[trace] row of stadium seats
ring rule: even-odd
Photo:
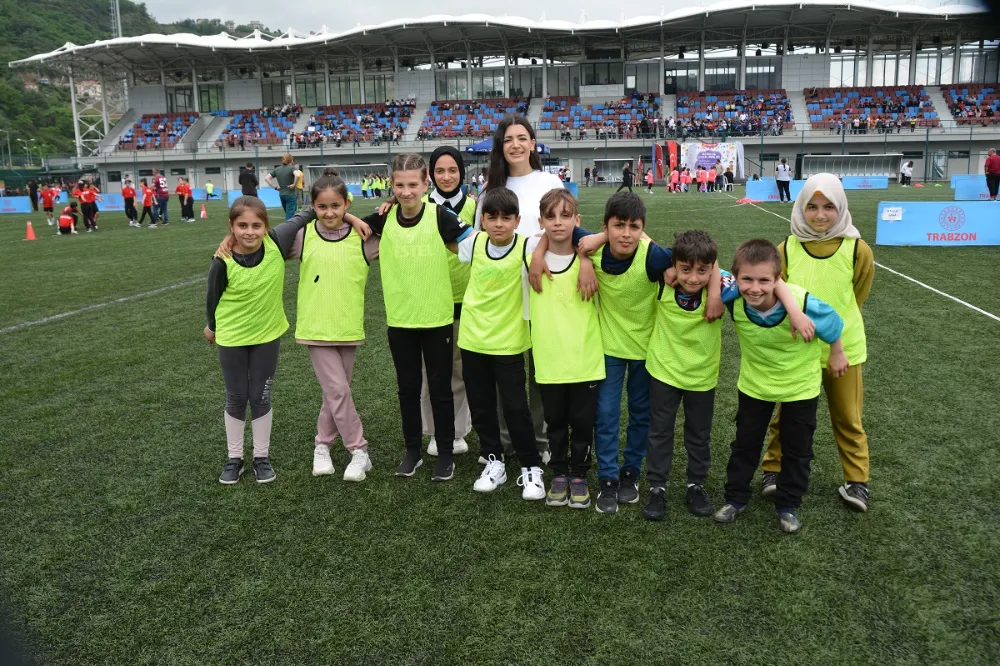
[[[996,84],[963,84],[959,87],[955,86],[942,86],[942,93],[956,123],[966,125],[987,125],[1000,123],[1000,97]]]
[[[374,139],[376,130],[380,129],[385,133],[398,127],[405,131],[411,118],[414,103],[392,104],[344,105],[319,107],[313,120],[307,128],[307,133],[318,132],[327,137],[333,136],[335,132],[340,132],[343,141],[353,141],[356,135],[359,141],[370,141]]]
[[[538,130],[548,130],[561,129],[565,124],[567,129],[578,130],[583,128],[590,129],[618,127],[625,124],[636,126],[645,118],[654,116],[660,105],[660,99],[657,95],[649,101],[642,101],[641,97],[627,98],[620,101],[593,104],[582,106],[578,97],[566,96],[548,97],[544,103],[538,126]]]
[[[181,140],[188,130],[198,119],[198,114],[176,113],[167,113],[163,114],[145,114],[119,138],[118,146],[119,150],[146,150],[171,149]]]
[[[895,87],[825,88],[808,88],[803,91],[811,124],[814,129],[825,128],[838,121],[849,123],[856,117],[865,122],[870,116],[873,122],[877,119],[887,122],[895,122],[898,118],[908,123],[910,118],[916,118],[920,127],[936,127],[940,125],[940,120],[925,89],[920,86],[899,86]]]
[[[419,138],[486,137],[490,136],[504,117],[512,114],[525,115],[527,111],[527,103],[516,99],[501,99],[432,101],[429,110],[422,123],[418,134]]]
[[[743,90],[713,91],[707,94],[694,91],[677,93],[677,120],[683,122],[697,120],[718,122],[725,119],[726,123],[737,130],[757,130],[762,125],[776,122],[784,128],[793,128],[793,119],[790,105],[785,89],[772,89],[768,90]]]
[[[228,115],[231,119],[227,126],[223,129],[216,141],[217,146],[227,145],[233,147],[240,145],[281,145],[297,120],[297,109],[284,115],[269,113],[265,115],[261,109],[244,109],[219,113],[215,115]]]

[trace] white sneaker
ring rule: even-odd
[[[551,459],[551,452],[547,447],[542,453],[542,462],[544,465],[548,465]],[[536,469],[535,467],[531,469]]]
[[[464,438],[458,437],[453,442],[453,454],[463,454],[469,451],[468,445]],[[432,436],[427,449],[428,455],[433,456],[438,456],[438,449],[436,439]]]
[[[474,484],[474,490],[478,492],[491,492],[495,490],[507,480],[506,470],[503,462],[490,455],[485,467],[480,476]]]
[[[314,458],[312,475],[317,476],[330,475],[334,474],[335,470],[331,457],[329,447],[321,445],[317,445],[314,449]]]
[[[358,482],[363,481],[366,477],[366,472],[372,469],[372,464],[367,451],[362,449],[353,452],[351,461],[345,470],[343,477],[344,481],[353,481]]]
[[[478,458],[478,463],[481,465],[485,465],[489,462],[486,458],[481,455]],[[505,457],[502,453],[500,460],[501,462],[505,462]]]
[[[523,487],[522,496],[523,500],[540,500],[546,498],[546,492],[543,481],[543,474],[540,467],[535,466],[530,468],[521,467],[521,476],[517,479],[517,484]]]

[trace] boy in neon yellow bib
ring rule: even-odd
[[[524,353],[532,347],[528,323],[523,316],[522,271],[525,237],[514,232],[520,221],[518,196],[504,186],[488,190],[479,203],[484,233],[475,233],[459,243],[458,258],[472,267],[465,293],[458,339],[473,425],[479,436],[482,456],[487,462],[473,488],[479,492],[491,492],[507,481],[496,405],[498,394],[515,453],[521,464],[521,475],[518,482],[523,488],[522,497],[526,500],[542,500],[545,496],[540,453],[535,445],[534,431],[525,388],[527,378],[525,370]]]
[[[741,296],[730,305],[741,347],[736,440],[732,443],[725,489],[726,504],[714,514],[715,521],[722,523],[733,522],[745,509],[751,495],[750,484],[759,460],[765,435],[776,403],[781,403],[780,428],[783,461],[775,495],[775,505],[781,529],[785,532],[798,532],[802,527],[796,512],[808,487],[818,397],[821,386],[821,346],[792,338],[786,310],[777,300],[773,290],[781,273],[781,258],[775,246],[767,240],[748,240],[736,250],[732,272],[736,277]],[[804,312],[816,324],[816,336],[832,347],[828,367],[835,376],[842,376],[849,366],[841,339],[843,320],[833,308],[796,285],[788,285]]]

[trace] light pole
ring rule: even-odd
[[[29,146],[37,140],[33,139],[26,140],[22,139],[18,139],[17,141],[23,144],[25,152],[26,160],[26,166],[31,166],[31,162],[30,155]]]
[[[7,151],[7,159],[6,164],[12,167],[12,161],[10,143],[10,136],[9,131],[1,129],[0,128],[0,132],[2,132],[6,135]],[[2,151],[0,151],[0,155],[2,155]]]

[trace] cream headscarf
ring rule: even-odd
[[[861,238],[860,232],[853,225],[851,214],[848,209],[847,197],[839,179],[831,173],[820,173],[811,177],[806,181],[797,197],[793,208],[791,220],[791,233],[801,242],[822,241],[840,237],[845,238]],[[836,206],[839,216],[835,223],[822,233],[818,232],[807,223],[805,217],[805,206],[817,192],[822,194]]]

